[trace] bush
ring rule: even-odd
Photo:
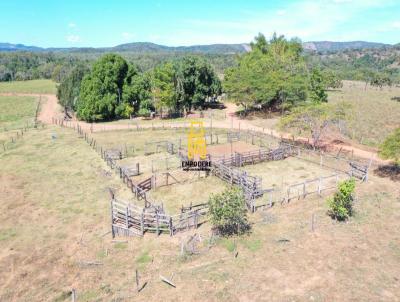
[[[328,205],[330,209],[328,213],[331,217],[336,219],[340,221],[343,221],[349,218],[353,213],[352,204],[353,206],[353,194],[355,187],[355,181],[352,177],[352,179],[346,180],[340,183],[339,182],[338,190],[333,197],[328,199]]]
[[[397,128],[393,133],[389,135],[381,145],[380,147],[379,154],[381,158],[385,159],[389,159],[393,160],[396,166],[400,166],[400,128]]]
[[[210,197],[208,202],[209,206],[209,213],[211,221],[214,227],[221,235],[226,236],[237,234],[242,234],[250,230],[250,226],[247,219],[247,210],[245,204],[245,200],[243,192],[238,188],[230,188],[219,194],[212,194]]]

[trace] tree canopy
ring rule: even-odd
[[[302,47],[300,41],[296,39],[286,40],[284,36],[278,36],[274,34],[270,41],[267,41],[264,35],[259,34],[251,44],[252,50],[248,53],[238,58],[238,66],[226,70],[224,85],[224,89],[232,99],[246,108],[259,107],[272,107],[284,109],[306,100],[307,96],[308,80],[307,70],[304,59],[301,55]]]
[[[212,194],[209,199],[209,214],[213,225],[218,230],[220,234],[225,235],[242,234],[250,230],[250,226],[247,219],[247,212],[244,195],[242,190],[236,187],[231,187],[219,194]]]
[[[147,100],[150,96],[150,82],[148,77],[140,73],[137,67],[128,64],[121,56],[114,54],[106,54],[94,64],[91,72],[83,78],[81,85],[80,94],[77,105],[77,112],[78,118],[88,121],[94,121],[107,120],[122,117],[129,117],[133,112],[139,108],[141,100]]]
[[[75,110],[79,95],[80,91],[81,82],[85,74],[89,73],[89,69],[84,65],[80,64],[73,68],[70,72],[61,83],[57,88],[57,97],[61,106],[70,109]]]
[[[155,68],[153,72],[153,90],[154,106],[159,110],[165,109],[171,112],[176,112],[184,109],[189,111],[193,108],[203,108],[209,98],[217,96],[221,93],[221,83],[213,69],[204,59],[194,56],[188,56],[179,61],[165,63]]]
[[[301,106],[296,107],[288,114],[281,119],[280,124],[281,127],[287,129],[293,129],[310,133],[313,141],[312,142],[314,147],[318,146],[319,143],[325,134],[328,127],[336,124],[345,118],[348,104],[343,102],[343,103],[334,104],[322,103],[307,103]]]

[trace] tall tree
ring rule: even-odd
[[[77,106],[77,113],[79,118],[89,121],[95,121],[112,119],[118,116],[116,109],[121,110],[120,106],[122,102],[122,90],[128,70],[128,64],[121,56],[113,54],[106,54],[94,64],[91,73],[85,76],[81,85],[80,95]]]
[[[302,48],[299,40],[287,40],[282,36],[278,36],[274,34],[270,41],[267,41],[263,35],[259,34],[251,45],[253,50],[238,58],[238,62],[237,66],[227,70],[225,75],[224,88],[229,97],[246,108],[257,107],[271,108],[272,107],[284,109],[306,100],[307,96],[307,70],[304,60],[301,55]]]
[[[195,56],[186,56],[181,62],[179,68],[179,76],[182,80],[183,98],[184,105],[189,112],[192,107],[199,108],[204,107],[207,98],[220,94],[221,90],[221,83],[210,64],[208,64],[205,60]]]
[[[65,108],[75,110],[78,99],[80,92],[81,81],[85,75],[89,72],[89,68],[83,64],[79,64],[73,69],[71,71],[57,87],[57,97],[61,106]]]
[[[320,70],[318,68],[314,68],[311,72],[310,81],[310,99],[315,103],[327,102],[328,101],[327,96],[325,89],[326,84],[322,74]]]
[[[177,66],[170,62],[167,62],[155,68],[153,72],[153,79],[152,92],[154,101],[154,105],[157,110],[161,113],[166,110],[170,112],[179,111],[182,105],[181,99],[182,100],[183,91],[182,86],[182,79],[178,77]]]

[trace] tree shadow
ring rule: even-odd
[[[376,175],[383,178],[389,178],[393,181],[400,181],[400,165],[390,164],[386,165],[382,165],[377,168],[373,171],[375,175]]]

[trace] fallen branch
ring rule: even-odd
[[[175,288],[176,288],[176,285],[171,281],[165,277],[161,275],[158,276],[160,277],[162,281]]]

